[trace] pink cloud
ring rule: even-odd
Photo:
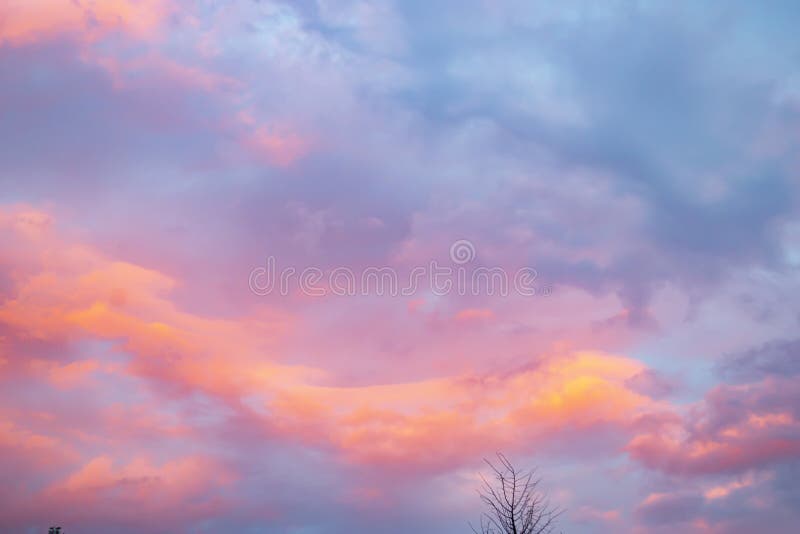
[[[308,153],[312,144],[311,139],[295,132],[286,125],[278,123],[267,124],[255,118],[251,111],[240,111],[236,116],[234,126],[242,130],[241,137],[241,144],[256,160],[272,165],[287,167]]]
[[[79,2],[66,0],[27,0],[6,2],[0,8],[0,39],[16,44],[23,44],[64,34],[73,36],[84,41],[93,41],[114,31],[121,31],[137,38],[149,38],[157,31],[168,14],[167,2],[163,0],[92,0]]]
[[[182,308],[171,297],[180,281],[154,268],[114,259],[68,233],[48,213],[18,206],[0,211],[0,239],[8,253],[4,259],[12,284],[0,308],[0,319],[12,342],[2,346],[3,377],[22,376],[48,391],[75,391],[77,384],[99,392],[107,380],[118,380],[139,392],[152,389],[179,403],[199,392],[232,420],[227,430],[235,433],[259,432],[280,442],[325,451],[343,465],[365,467],[398,477],[437,473],[465,465],[493,450],[517,451],[575,447],[569,436],[611,434],[615,439],[596,447],[614,455],[626,441],[629,455],[647,467],[677,474],[726,473],[798,455],[795,416],[766,392],[777,389],[790,397],[795,390],[790,384],[771,382],[716,388],[704,400],[684,412],[659,399],[660,383],[644,363],[600,350],[578,350],[567,342],[515,368],[477,371],[466,366],[431,377],[392,382],[383,378],[370,384],[349,384],[321,359],[297,362],[284,357],[287,339],[310,324],[298,324],[292,314],[274,310],[236,317],[203,316]],[[89,510],[106,509],[109,518],[134,524],[137,519],[124,511],[134,502],[155,514],[171,517],[161,502],[177,504],[197,498],[203,503],[189,510],[194,517],[212,517],[227,505],[213,490],[235,481],[237,472],[217,463],[209,469],[196,455],[160,461],[131,453],[130,446],[143,440],[203,440],[202,429],[177,419],[154,401],[131,403],[109,398],[104,409],[80,415],[47,409],[58,416],[38,417],[22,406],[6,423],[2,441],[12,458],[25,458],[47,473],[50,484],[38,493],[31,506],[73,507],[79,502]],[[126,356],[125,363],[105,360],[103,351],[78,359],[64,353],[31,357],[17,351],[22,339],[65,344],[100,340]],[[641,505],[642,513],[658,515],[691,502],[653,499]],[[456,322],[501,318],[488,308],[461,308]],[[586,509],[578,517],[597,522],[617,523],[619,511]],[[368,505],[382,499],[381,484],[354,492],[350,499]],[[706,487],[706,500],[716,500],[740,489],[732,483]],[[58,448],[64,449],[57,470],[38,457]],[[90,447],[91,458],[76,453]],[[323,353],[326,343],[310,346]],[[70,475],[56,476],[69,465]]]
[[[638,414],[652,406],[652,400],[628,388],[625,382],[645,369],[632,359],[597,352],[551,353],[538,365],[510,373],[457,373],[437,379],[353,387],[324,385],[329,373],[323,368],[280,363],[280,345],[292,318],[275,313],[270,322],[251,317],[225,318],[202,317],[180,309],[168,297],[177,281],[153,269],[113,260],[59,232],[45,214],[31,215],[29,211],[4,211],[2,232],[7,240],[23,241],[31,259],[48,258],[27,269],[16,281],[15,295],[0,306],[0,320],[20,332],[42,339],[98,339],[110,341],[133,358],[127,368],[112,370],[159,383],[179,391],[199,390],[237,406],[239,397],[261,399],[263,412],[271,414],[260,423],[288,439],[336,449],[349,461],[393,465],[413,465],[436,469],[464,461],[494,447],[512,447],[557,435],[565,426],[588,428],[594,425],[629,425]],[[41,372],[62,385],[96,370],[99,363],[75,362],[41,367]],[[35,233],[27,231],[34,221]]]
[[[798,393],[797,385],[794,381],[768,378],[760,382],[738,386],[720,386],[712,390],[704,399],[693,406],[682,416],[666,418],[662,423],[634,437],[627,447],[631,455],[649,467],[676,474],[697,475],[713,473],[734,473],[784,460],[800,458],[800,422],[784,408],[794,403]]]
[[[455,317],[456,320],[465,322],[474,321],[487,320],[493,318],[494,314],[492,310],[483,308],[467,308],[458,312]]]

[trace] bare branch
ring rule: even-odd
[[[480,519],[478,530],[470,522],[470,527],[475,534],[552,534],[557,519],[563,511],[552,507],[546,497],[539,489],[540,479],[535,476],[535,471],[523,471],[515,468],[506,456],[497,452],[497,465],[486,459],[483,459],[493,473],[494,484],[480,474],[482,483],[478,493],[486,508]]]

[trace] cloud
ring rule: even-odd
[[[652,409],[653,400],[627,388],[626,382],[644,370],[635,360],[600,352],[552,353],[523,368],[507,372],[455,374],[436,379],[362,386],[326,385],[330,375],[324,369],[280,363],[281,339],[292,319],[279,315],[235,319],[202,317],[180,309],[168,296],[178,282],[155,270],[113,259],[74,239],[45,213],[22,207],[2,210],[0,234],[6,244],[16,243],[18,254],[5,258],[26,268],[7,265],[15,283],[0,307],[0,319],[12,338],[3,356],[30,388],[43,394],[39,401],[19,405],[14,425],[28,417],[34,404],[59,415],[41,426],[47,431],[37,441],[54,448],[61,438],[69,440],[69,450],[98,451],[66,478],[32,494],[30,507],[13,516],[23,523],[40,506],[63,506],[80,501],[88,507],[84,515],[67,515],[78,524],[91,524],[92,515],[102,506],[108,511],[98,516],[125,525],[141,525],[126,511],[130,504],[151,495],[141,504],[156,516],[175,517],[165,512],[167,504],[191,498],[189,487],[209,488],[228,478],[229,469],[207,467],[207,461],[180,456],[157,466],[150,459],[131,457],[127,448],[151,435],[167,443],[213,435],[226,425],[234,438],[255,431],[262,438],[324,451],[344,465],[367,466],[403,479],[415,473],[439,473],[470,462],[493,449],[523,450],[558,442],[571,432],[611,429],[627,434],[638,413]],[[34,360],[16,351],[27,337],[60,344],[103,343],[93,359],[74,359],[71,351],[47,353]],[[193,517],[222,515],[220,500],[210,497],[186,512]],[[219,414],[211,421],[195,420],[190,409],[197,395],[211,403],[202,411]],[[66,388],[71,394],[61,407],[53,406],[53,388]],[[77,383],[110,407],[102,409],[85,399]],[[169,403],[160,409],[141,397],[145,390]],[[34,436],[23,426],[12,435]],[[125,399],[130,386],[134,401]],[[187,420],[177,423],[175,411]]]
[[[714,473],[732,473],[755,467],[763,467],[800,456],[800,439],[798,422],[792,406],[797,402],[798,390],[791,381],[770,380],[741,387],[721,386],[714,389],[678,422],[668,422],[655,433],[642,434],[633,439],[627,448],[633,456],[650,467],[681,475],[698,475]]]
[[[798,459],[795,315],[786,306],[796,295],[797,154],[791,142],[798,129],[796,5],[553,2],[443,2],[436,11],[419,3],[217,2],[31,0],[0,6],[0,312],[0,442],[3,470],[16,485],[2,494],[12,529],[39,528],[45,510],[62,510],[80,531],[155,530],[133,511],[162,518],[168,530],[460,532],[472,508],[474,470],[481,457],[500,449],[549,470],[567,530],[745,532],[768,525],[778,532],[797,518],[792,478]],[[469,267],[535,268],[538,296],[434,295],[424,290],[406,299],[252,295],[246,274],[271,254],[282,268],[391,266],[401,272],[447,258],[452,242],[470,240],[478,252]]]
[[[646,497],[636,511],[646,522],[656,524],[674,522],[676,518],[680,518],[680,522],[687,522],[691,523],[699,514],[702,504],[702,499],[695,495],[689,494],[685,495],[663,494],[655,493]]]
[[[40,521],[44,515],[51,521],[56,520],[63,529],[102,528],[103,524],[113,523],[125,531],[179,526],[189,518],[200,520],[218,515],[228,506],[220,494],[233,480],[221,466],[212,460],[200,457],[187,457],[157,465],[143,458],[136,458],[124,465],[116,465],[111,458],[101,456],[92,459],[61,481],[56,482],[33,501],[15,503],[16,509],[11,508],[11,502],[6,503],[3,523],[9,528],[18,528],[29,523],[34,516]]]
[[[781,480],[781,473],[800,460],[800,425],[796,408],[799,399],[796,381],[783,368],[783,361],[791,342],[775,341],[726,358],[719,367],[724,376],[734,377],[738,383],[718,385],[710,390],[702,400],[664,417],[633,438],[627,447],[629,454],[647,467],[667,474],[672,481],[668,492],[644,500],[637,509],[638,518],[647,524],[674,528],[681,523],[689,531],[745,532],[766,521],[780,531],[797,519],[781,503],[792,494],[774,480]],[[696,487],[699,480],[706,487]]]
[[[727,378],[740,381],[761,377],[792,377],[800,373],[800,363],[798,363],[798,355],[800,355],[800,339],[774,341],[736,354],[730,355],[719,364],[721,374]]]
[[[141,39],[152,38],[154,32],[158,30],[168,15],[167,1],[159,0],[144,0],[140,1],[128,0],[73,2],[57,0],[35,0],[28,2],[7,2],[0,11],[0,40],[19,45],[39,40],[56,38],[60,35],[67,35],[82,40],[91,41],[107,35],[114,31],[120,31]]]

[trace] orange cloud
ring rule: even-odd
[[[458,321],[473,321],[490,319],[494,317],[494,313],[490,309],[478,308],[469,308],[459,311],[454,318]]]
[[[635,360],[595,351],[543,354],[538,364],[509,373],[464,374],[404,383],[352,387],[323,385],[330,378],[323,368],[279,363],[281,337],[288,332],[292,318],[275,312],[268,319],[243,317],[224,319],[199,316],[180,309],[170,299],[169,293],[179,281],[155,270],[112,259],[60,233],[46,214],[24,209],[0,211],[0,238],[23,245],[24,257],[10,259],[26,263],[26,270],[16,273],[14,297],[0,304],[0,322],[39,339],[99,339],[113,341],[133,358],[126,368],[115,370],[183,390],[198,390],[226,401],[234,410],[245,410],[240,401],[245,398],[255,420],[283,437],[338,450],[342,457],[354,462],[439,468],[481,455],[481,451],[502,447],[509,450],[556,437],[566,428],[590,429],[593,425],[614,425],[625,429],[641,414],[656,406],[653,400],[628,388],[629,379],[646,369]],[[42,366],[40,372],[56,384],[67,384],[97,369],[103,362],[86,361]]]
[[[93,41],[111,32],[120,31],[138,38],[149,38],[159,27],[168,14],[167,3],[163,0],[9,0],[0,7],[0,39],[15,44],[23,44],[64,34],[75,36],[84,41]]]
[[[269,404],[270,411],[278,416],[278,428],[311,441],[333,442],[353,461],[373,463],[426,466],[440,468],[480,455],[480,451],[502,448],[512,449],[522,444],[552,438],[566,427],[587,427],[598,424],[628,425],[639,414],[655,406],[654,401],[627,389],[625,381],[642,370],[642,365],[629,359],[600,353],[585,352],[576,354],[551,355],[547,365],[506,375],[466,376],[401,384],[352,388],[328,388],[308,386],[288,390]]]
[[[0,304],[0,322],[21,332],[28,338],[47,340],[85,337],[118,341],[121,347],[135,356],[130,368],[135,372],[190,387],[199,387],[220,395],[234,394],[246,389],[264,387],[272,383],[288,384],[314,372],[299,366],[289,367],[271,363],[265,356],[271,338],[288,326],[288,317],[274,314],[272,323],[249,319],[233,320],[208,319],[179,311],[166,296],[176,282],[161,273],[124,262],[114,261],[83,245],[64,242],[57,232],[41,224],[34,238],[29,230],[31,211],[20,210],[15,214],[4,213],[0,225],[9,241],[22,242],[30,252],[29,258],[18,258],[28,269],[19,273],[14,297]]]

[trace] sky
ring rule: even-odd
[[[57,525],[71,532],[463,533],[482,511],[477,491],[485,459],[501,451],[520,468],[535,467],[552,504],[564,510],[558,526],[567,533],[790,533],[800,521],[800,114],[800,3],[793,1],[492,1],[6,0],[0,4],[0,531],[35,533]]]

